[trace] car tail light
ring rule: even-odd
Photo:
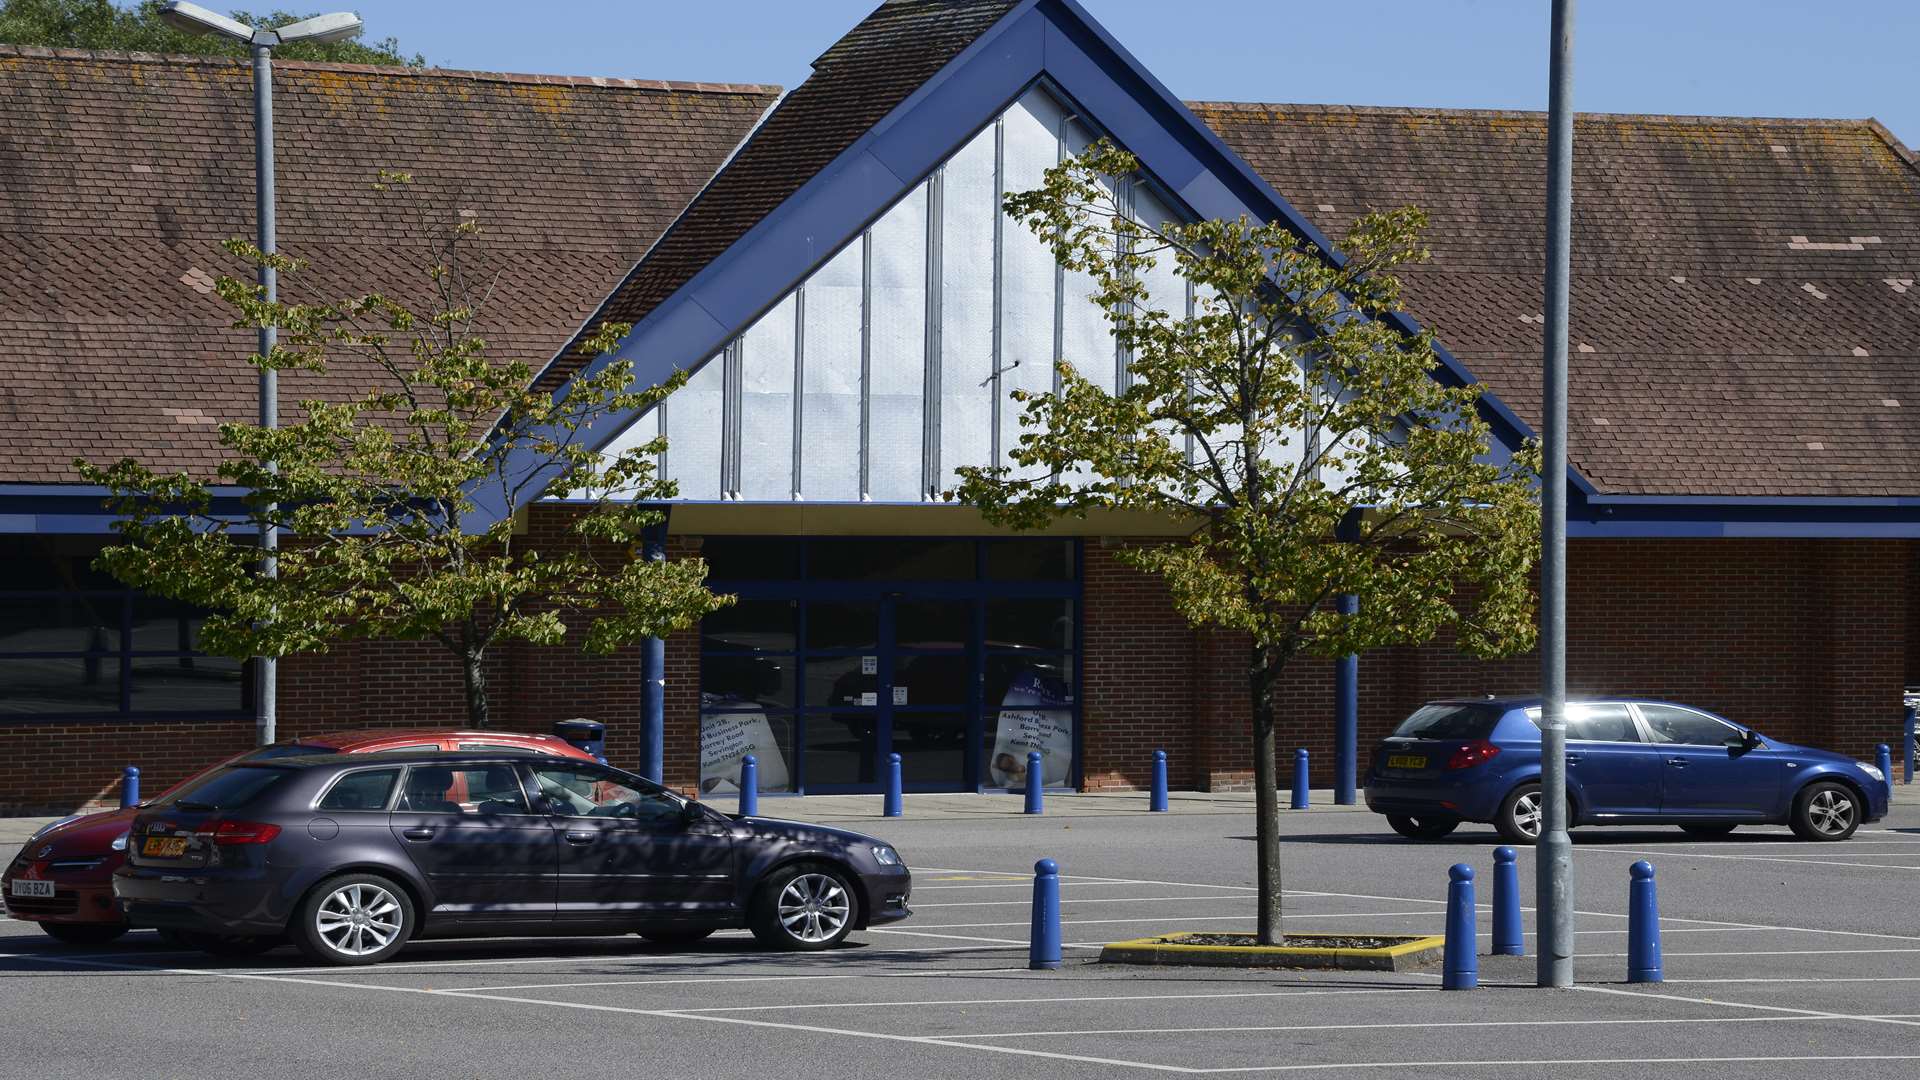
[[[223,820],[209,823],[198,831],[197,835],[209,837],[216,846],[228,846],[269,843],[282,832],[281,826],[275,824],[230,820]]]
[[[1500,753],[1500,748],[1485,739],[1477,739],[1457,747],[1449,759],[1446,768],[1450,770],[1464,769],[1476,766],[1490,760]]]

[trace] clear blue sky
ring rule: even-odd
[[[1174,91],[1189,99],[1543,109],[1548,0],[1374,0],[1334,4],[1319,0],[1082,0],[1085,6]],[[1578,9],[1575,106],[1581,111],[1879,118],[1910,146],[1920,147],[1920,4],[1913,0],[1586,0]],[[439,66],[495,70],[797,85],[809,62],[879,0],[373,0],[356,0],[373,38],[392,35]],[[540,13],[532,23],[516,25],[516,9]]]

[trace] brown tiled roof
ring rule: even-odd
[[[1874,122],[1582,115],[1575,128],[1570,450],[1572,464],[1604,491],[1652,494],[1815,496],[1920,495],[1920,177],[1907,150]],[[1546,147],[1544,114],[1204,103],[1193,111],[1336,243],[1356,215],[1412,203],[1430,212],[1433,262],[1406,273],[1408,307],[1470,370],[1532,425],[1539,426]]]
[[[253,134],[249,66],[233,61],[0,46],[0,421],[7,435],[0,482],[76,482],[71,458],[110,460],[129,453],[164,467],[206,471],[216,458],[215,423],[256,415],[252,333],[230,329],[231,311],[211,292],[212,276],[246,270],[217,247],[224,238],[253,235]],[[420,213],[451,220],[471,209],[481,222],[486,272],[500,275],[482,322],[494,356],[544,365],[707,180],[776,97],[777,88],[286,63],[275,65],[280,248],[313,261],[312,271],[286,280],[285,295],[341,297],[374,288],[403,292],[418,282]],[[365,387],[348,373],[333,379],[283,374],[282,405]],[[377,207],[371,183],[381,168],[413,172],[412,211]]]
[[[596,320],[637,323],[814,176],[1010,10],[1018,0],[887,0],[814,61],[811,77],[791,91],[631,276],[607,300]],[[587,358],[576,353],[558,359],[544,379],[552,386]]]

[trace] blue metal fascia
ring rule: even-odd
[[[677,368],[696,368],[864,228],[1022,92],[1042,78],[1051,81],[1089,117],[1137,156],[1145,169],[1201,216],[1281,221],[1340,265],[1346,261],[1332,243],[1117,42],[1074,0],[1026,0],[960,54],[631,330],[612,354],[586,365],[584,373],[596,372],[617,357],[632,359],[639,384],[656,384]],[[1485,394],[1478,408],[1510,452],[1534,433],[1497,397]],[[517,454],[507,465],[508,488],[538,495],[557,474],[537,475],[534,454]],[[512,514],[498,484],[475,492],[476,511],[463,524],[482,529]],[[1459,361],[1436,343],[1441,379],[1462,385],[1477,381]],[[639,417],[620,415],[595,436],[603,445]],[[1418,323],[1398,314],[1390,320],[1402,332],[1419,333]],[[1575,472],[1571,489],[1584,495],[1596,489]]]

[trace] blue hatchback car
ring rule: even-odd
[[[1890,792],[1878,767],[1842,755],[1776,741],[1703,710],[1661,701],[1621,698],[1567,703],[1567,785],[1571,825],[1676,825],[1694,835],[1721,836],[1744,824],[1788,824],[1803,840],[1844,841],[1862,824],[1885,816]],[[1532,844],[1541,830],[1539,698],[1439,700],[1420,707],[1377,747],[1366,778],[1366,803],[1404,837],[1443,837],[1463,821],[1491,823],[1512,843]]]

